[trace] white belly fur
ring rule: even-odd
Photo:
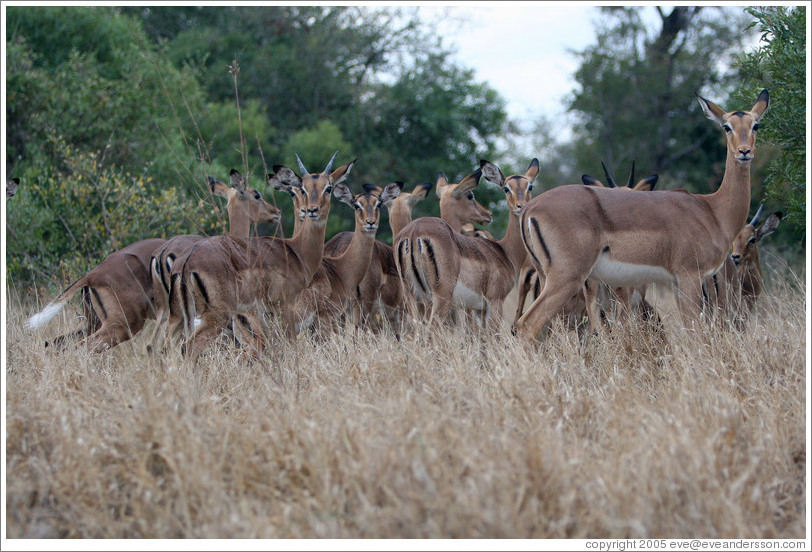
[[[483,310],[485,307],[484,297],[480,294],[467,287],[459,281],[458,281],[453,292],[452,300],[454,305],[457,307],[475,310]]]
[[[650,283],[675,284],[675,277],[662,267],[627,263],[613,260],[601,254],[590,272],[590,276],[612,287],[635,286]]]

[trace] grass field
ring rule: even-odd
[[[183,367],[177,354],[153,362],[144,351],[150,326],[134,340],[97,357],[78,350],[55,356],[44,353],[41,342],[75,326],[73,308],[39,333],[24,332],[22,322],[36,307],[12,291],[7,312],[6,417],[6,522],[8,538],[628,538],[804,538],[806,534],[806,276],[772,277],[754,318],[743,332],[712,330],[693,332],[679,329],[665,293],[659,296],[666,329],[664,338],[638,328],[624,328],[581,346],[574,334],[557,328],[539,348],[525,346],[508,334],[497,338],[451,327],[433,334],[420,330],[398,342],[393,335],[347,332],[318,344],[306,337],[268,352],[262,365],[227,347],[204,356],[198,369]]]

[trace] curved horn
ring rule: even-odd
[[[758,209],[756,213],[751,220],[749,224],[754,227],[757,223],[759,217],[762,211],[763,208],[763,204],[764,203],[760,204]]]
[[[339,151],[336,151],[328,163],[323,172],[328,174],[331,172],[333,163],[337,156],[338,152]]]
[[[635,162],[633,159],[631,171],[627,185],[627,187],[632,188],[633,188],[635,184],[634,179],[635,166]]]
[[[617,187],[613,179],[609,173],[603,161],[601,161],[601,164],[604,170],[607,180],[607,185],[611,188]]]
[[[298,162],[300,170],[302,171],[303,175],[308,174],[309,174],[309,171],[308,171],[299,157],[298,154],[295,154],[297,162]]]

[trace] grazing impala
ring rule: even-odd
[[[210,190],[213,194],[226,198],[230,237],[249,238],[252,223],[268,222],[274,224],[278,222],[280,214],[278,209],[265,201],[257,190],[247,187],[244,178],[233,168],[230,172],[230,186],[209,176],[208,181]],[[163,338],[164,346],[169,322],[169,303],[170,276],[174,261],[185,251],[205,237],[198,235],[179,235],[170,239],[152,254],[150,263],[156,318],[156,322],[147,351],[152,352]],[[178,323],[174,320],[171,325]]]
[[[298,333],[308,327],[314,327],[321,336],[325,330],[333,329],[339,318],[348,308],[360,283],[367,273],[372,260],[376,234],[383,203],[390,202],[400,193],[402,183],[393,183],[382,189],[369,185],[364,185],[365,192],[354,197],[347,187],[337,187],[334,193],[335,198],[355,208],[355,229],[350,242],[342,254],[335,256],[326,255],[322,258],[321,265],[309,286],[300,293],[296,301],[295,308]]]
[[[354,304],[354,318],[363,327],[367,325],[374,330],[379,330],[385,318],[397,336],[400,328],[400,312],[403,307],[400,278],[395,264],[392,246],[376,240],[374,244],[373,256],[366,274],[357,287],[356,300]],[[420,183],[410,192],[402,192],[381,202],[388,208],[390,229],[393,237],[412,220],[412,211],[415,204],[425,198],[432,187],[432,183]],[[344,252],[352,239],[353,232],[339,232],[325,244],[325,256],[338,256]],[[376,187],[369,190],[380,195],[384,191]],[[401,182],[395,182],[396,185],[402,186]]]
[[[419,302],[431,301],[429,323],[445,320],[452,306],[481,313],[483,322],[489,323],[495,331],[501,321],[503,300],[513,287],[517,273],[526,255],[519,233],[519,214],[530,197],[533,183],[539,171],[538,159],[533,159],[524,175],[514,175],[506,178],[497,166],[485,160],[480,160],[480,169],[462,180],[459,186],[465,186],[473,202],[472,190],[482,175],[489,182],[504,189],[509,211],[509,219],[505,236],[499,241],[464,235],[459,232],[466,220],[448,221],[432,217],[420,218],[406,226],[397,236],[395,247],[397,263],[408,293]]]
[[[688,327],[699,320],[702,281],[721,269],[731,243],[746,221],[750,196],[750,165],[754,155],[756,129],[769,104],[769,93],[764,89],[750,111],[727,112],[700,96],[698,100],[706,116],[724,129],[727,145],[727,158],[724,177],[718,191],[707,195],[693,194],[682,191],[655,191],[641,194],[630,190],[614,190],[578,185],[563,186],[547,191],[528,203],[521,215],[521,227],[524,244],[536,268],[545,274],[546,280],[540,295],[516,323],[516,333],[527,340],[537,339],[570,298],[588,281],[618,287],[658,282],[672,285],[683,321]]]
[[[173,240],[155,238],[136,242],[111,254],[100,264],[70,286],[39,313],[31,317],[25,325],[29,328],[41,327],[55,316],[78,290],[82,290],[84,325],[77,330],[53,339],[53,345],[61,349],[70,341],[84,337],[90,350],[96,352],[113,347],[133,337],[142,329],[147,319],[155,318],[157,305],[156,300],[160,301],[160,294],[156,295],[152,279],[151,261],[156,251]],[[279,214],[278,209],[264,201],[255,190],[245,188],[245,194],[229,193],[226,185],[209,178],[212,193],[223,194],[227,197],[230,226],[234,230],[248,232],[248,223],[253,220],[277,221]]]
[[[227,237],[215,237],[200,241],[176,260],[170,288],[170,309],[181,308],[186,340],[184,350],[191,362],[196,363],[200,353],[237,319],[242,327],[248,326],[253,334],[249,336],[255,355],[264,349],[265,325],[263,318],[264,311],[278,306],[283,330],[290,340],[295,339],[294,304],[297,296],[311,281],[321,265],[326,225],[334,188],[345,188],[343,181],[348,177],[355,160],[332,171],[336,153],[321,173],[309,173],[299,159],[302,176],[285,166],[274,166],[275,177],[283,187],[300,190],[307,215],[301,230],[291,238],[257,237],[244,240]],[[192,331],[193,320],[200,318],[200,324]],[[177,300],[172,299],[173,292],[178,294]]]

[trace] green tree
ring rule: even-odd
[[[743,99],[755,97],[761,89],[766,88],[770,91],[771,98],[770,109],[759,129],[759,142],[778,149],[776,154],[766,167],[764,184],[767,198],[785,212],[786,220],[802,233],[805,228],[806,154],[807,149],[806,136],[806,11],[803,7],[772,6],[746,8],[746,12],[755,19],[750,27],[756,27],[761,34],[760,46],[754,51],[738,57],[737,66],[741,72],[743,80],[738,96]]]
[[[583,172],[600,175],[602,160],[620,175],[635,159],[638,171],[660,174],[660,188],[682,187],[705,193],[715,190],[722,176],[725,155],[723,142],[717,130],[704,119],[695,98],[696,91],[727,107],[733,73],[727,62],[733,52],[740,51],[747,34],[745,17],[741,9],[677,6],[667,12],[662,8],[613,7],[601,9],[605,17],[596,30],[596,42],[578,54],[582,62],[575,76],[578,86],[568,107],[578,118],[573,137],[577,143],[575,172],[570,176],[575,183]],[[657,28],[651,29],[642,18],[642,9],[656,9],[659,23]]]

